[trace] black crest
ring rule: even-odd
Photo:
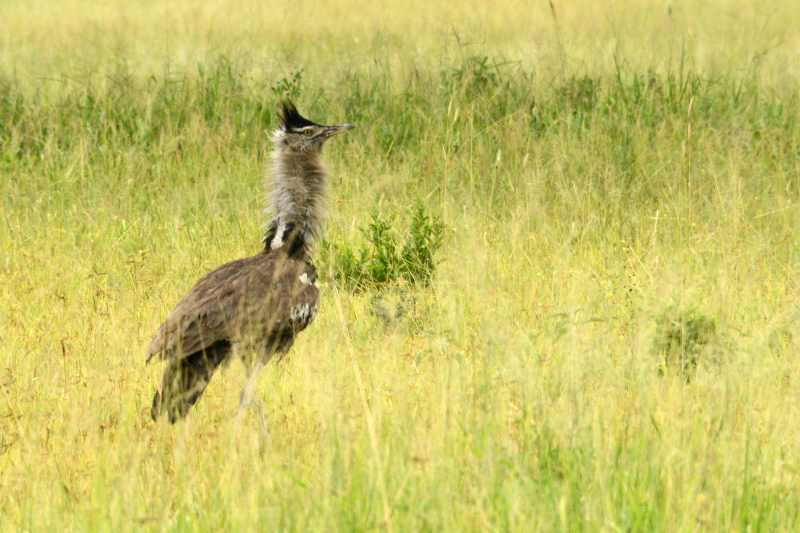
[[[291,130],[303,128],[309,126],[316,125],[312,122],[300,115],[294,103],[289,100],[285,100],[281,105],[281,119],[284,130]]]

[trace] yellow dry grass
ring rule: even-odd
[[[0,437],[0,528],[7,531],[124,530],[650,531],[797,530],[800,461],[798,394],[798,195],[800,131],[795,103],[800,51],[800,8],[790,2],[553,2],[555,17],[548,2],[189,2],[5,1],[0,8],[0,90],[13,85],[24,113],[0,97]],[[303,70],[299,104],[313,119],[336,124],[365,109],[358,131],[325,153],[333,172],[330,240],[358,243],[371,208],[400,213],[419,196],[448,226],[433,286],[386,289],[414,301],[414,316],[387,324],[375,315],[375,292],[348,293],[327,277],[321,313],[281,366],[269,366],[261,382],[272,438],[262,444],[252,417],[238,436],[231,429],[244,374],[236,364],[217,376],[185,423],[152,423],[148,409],[161,368],[142,364],[146,347],[159,322],[199,276],[221,263],[258,251],[261,228],[261,177],[268,149],[265,128],[241,128],[235,105],[220,97],[222,117],[211,118],[194,108],[185,122],[167,121],[154,140],[122,142],[88,103],[87,94],[112,94],[123,73],[141,85],[104,110],[142,104],[141,131],[156,117],[160,83],[197,77],[222,57],[248,88],[243,95]],[[658,121],[633,103],[605,98],[636,75],[665,77],[682,63],[713,89],[675,105],[680,110]],[[693,312],[715,323],[715,331],[689,378],[661,361],[659,317],[679,321]],[[543,107],[570,93],[584,75],[600,81],[605,107],[564,113],[539,131],[531,124]],[[497,78],[450,95],[446,81],[484,56],[510,65],[488,70]],[[484,115],[508,91],[521,91],[517,72],[526,72],[534,94],[527,107]],[[736,85],[754,90],[752,104],[738,104]],[[39,139],[23,129],[47,123]]]

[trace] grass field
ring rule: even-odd
[[[800,367],[800,237],[800,6],[787,2],[562,2],[396,2],[163,2],[4,1],[0,9],[0,531],[662,531],[795,531],[800,529]],[[306,116],[323,123],[354,122],[359,128],[325,148],[332,179],[326,254],[318,258],[324,294],[320,314],[281,366],[268,366],[258,390],[266,405],[272,439],[263,444],[253,415],[236,436],[232,424],[244,375],[237,363],[217,377],[183,424],[152,423],[148,410],[162,368],[143,365],[146,347],[164,316],[201,275],[217,265],[259,251],[264,220],[262,183],[278,101],[292,96]],[[335,280],[337,246],[367,247],[363,230],[375,215],[394,221],[397,239],[406,233],[406,213],[419,201],[445,224],[444,239],[431,285],[372,284],[359,291]]]

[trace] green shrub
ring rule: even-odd
[[[656,333],[653,346],[662,359],[661,373],[667,368],[677,366],[689,379],[689,374],[696,367],[701,350],[716,336],[716,323],[714,319],[703,314],[694,307],[682,311],[671,307],[656,317]]]
[[[404,232],[396,217],[386,217],[376,210],[372,211],[371,220],[361,231],[366,241],[357,249],[349,243],[323,243],[320,260],[323,265],[323,271],[329,272],[335,281],[349,290],[360,290],[404,281],[416,285],[427,285],[432,281],[436,266],[435,256],[442,244],[444,226],[438,218],[428,215],[421,200],[414,207],[408,210],[408,223]]]

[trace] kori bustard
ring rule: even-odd
[[[254,402],[262,432],[268,434],[260,398],[254,398],[254,390],[260,373],[273,356],[284,357],[293,345],[296,335],[313,321],[318,310],[319,296],[315,269],[309,257],[320,234],[326,205],[328,173],[321,159],[321,151],[325,143],[335,135],[354,128],[351,124],[332,126],[319,125],[301,116],[292,102],[284,102],[281,107],[281,123],[272,136],[273,146],[271,180],[268,186],[273,216],[268,225],[264,250],[254,256],[227,263],[204,276],[183,298],[159,328],[148,350],[147,362],[156,357],[167,362],[161,385],[153,400],[151,413],[154,421],[165,412],[172,423],[185,417],[190,408],[198,401],[218,367],[233,357],[239,357],[245,365],[247,380],[241,393],[235,428],[239,426],[249,405]]]

